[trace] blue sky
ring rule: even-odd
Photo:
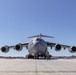
[[[47,41],[58,43],[70,45],[76,45],[76,0],[0,0],[0,47],[1,47],[5,45],[14,45],[18,43],[23,43],[28,42],[32,39],[28,39],[27,37],[33,35],[39,34],[41,33],[47,35],[51,35],[55,37],[54,39],[46,38],[47,39],[43,38]],[[3,56],[24,56],[29,53],[28,52],[25,48],[20,52],[18,52],[12,49],[7,53],[2,53],[0,50],[0,55]],[[62,49],[60,52],[57,52],[53,49],[48,48],[48,49],[52,55],[76,55],[76,53],[69,53],[69,51],[67,49],[65,50]]]

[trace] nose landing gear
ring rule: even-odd
[[[37,52],[34,57],[34,59],[39,59],[39,54]]]

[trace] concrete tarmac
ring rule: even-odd
[[[68,75],[76,75],[76,59],[57,59],[45,60],[41,59],[37,60],[33,59],[0,59],[0,75],[65,75],[63,74]]]

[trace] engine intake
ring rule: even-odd
[[[9,46],[3,46],[1,49],[2,52],[7,53],[9,50]]]
[[[61,49],[61,45],[60,44],[56,44],[55,46],[55,50],[58,51],[62,50]]]
[[[76,52],[76,47],[75,46],[71,46],[69,50],[69,52],[73,53]]]
[[[23,47],[22,46],[20,43],[16,45],[15,45],[14,49],[18,51],[21,51]]]

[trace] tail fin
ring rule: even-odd
[[[43,37],[50,38],[55,38],[53,36],[49,36],[40,34],[41,35],[37,35],[28,37],[29,38],[39,37],[39,38]]]

